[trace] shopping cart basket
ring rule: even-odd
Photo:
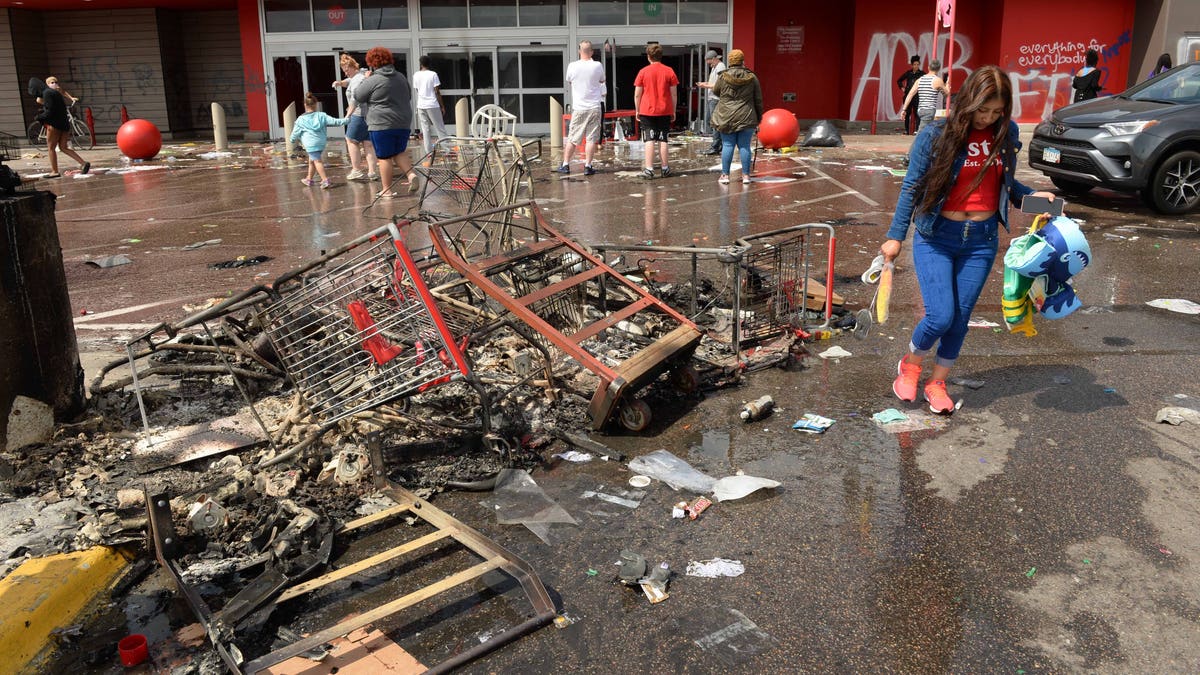
[[[335,258],[318,267],[280,278],[273,287],[278,300],[261,311],[262,324],[285,368],[314,414],[329,423],[396,399],[420,393],[433,386],[461,378],[471,378],[470,368],[420,275],[394,224],[371,233],[369,246],[348,252],[344,259]]]

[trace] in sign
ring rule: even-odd
[[[344,23],[346,18],[346,13],[344,8],[340,5],[335,4],[330,7],[327,14],[329,20],[332,25],[340,25]]]

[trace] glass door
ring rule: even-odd
[[[304,76],[306,84],[305,91],[310,92],[316,97],[319,103],[318,109],[333,117],[341,117],[345,106],[344,89],[334,87],[332,83],[342,77],[339,65],[339,53],[321,52],[319,53],[306,53],[304,60]],[[327,131],[328,137],[339,138],[345,135],[342,127],[330,127]],[[302,101],[297,107],[297,114],[305,113]]]
[[[455,124],[455,105],[462,97],[470,100],[469,112],[471,116],[484,105],[495,104],[518,118],[517,134],[545,134],[549,128],[549,101],[552,96],[562,97],[564,90],[563,81],[565,70],[562,46],[544,47],[521,47],[490,46],[430,52],[431,66],[442,82],[441,91],[447,109],[445,120],[448,126]]]
[[[365,70],[365,48],[355,49],[336,49],[298,54],[278,53],[272,56],[274,78],[272,90],[274,101],[273,111],[276,134],[282,134],[283,112],[291,103],[295,102],[297,117],[305,112],[303,101],[306,92],[311,92],[318,100],[321,110],[333,117],[344,117],[348,106],[345,96],[345,89],[334,87],[332,83],[343,78],[340,68],[340,56],[344,51],[354,57]],[[395,67],[400,72],[411,78],[408,68],[408,50],[394,50]],[[334,139],[344,137],[344,127],[330,127],[327,134]]]

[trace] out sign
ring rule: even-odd
[[[328,18],[332,25],[340,25],[344,23],[346,18],[346,13],[344,8],[340,5],[332,5],[327,12]]]

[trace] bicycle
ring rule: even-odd
[[[84,150],[90,150],[94,148],[94,143],[90,132],[84,121],[74,116],[73,110],[78,101],[77,99],[66,107],[71,134],[70,143],[75,149]],[[27,138],[33,146],[44,146],[46,142],[46,128],[42,122],[36,120],[27,127]]]

